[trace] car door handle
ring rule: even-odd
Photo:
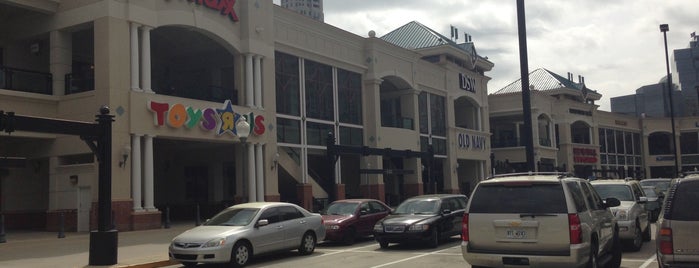
[[[280,225],[281,226],[277,226],[276,229],[280,229],[284,228],[284,227]]]
[[[300,222],[301,224],[305,224],[306,222],[306,220],[301,220]]]

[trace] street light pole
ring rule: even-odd
[[[677,146],[675,129],[674,110],[672,91],[672,78],[670,74],[669,61],[667,42],[667,37],[666,32],[669,31],[669,24],[660,24],[660,30],[663,34],[664,39],[665,55],[666,60],[667,86],[668,95],[669,101],[671,122],[672,136],[673,154],[675,163],[675,167],[673,173],[674,177],[678,177],[678,172],[680,172],[678,159],[677,152]]]
[[[243,181],[248,180],[248,202],[256,202],[256,189],[255,185],[249,178],[246,167],[247,161],[251,161],[249,157],[247,145],[247,139],[249,135],[250,131],[250,125],[245,117],[246,116],[241,115],[236,126],[236,132],[240,140],[243,145],[243,167],[242,171],[243,175]]]

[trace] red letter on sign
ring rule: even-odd
[[[234,10],[235,0],[220,0],[219,4],[217,9],[220,10],[222,15],[229,15],[232,20],[237,22],[239,20],[237,15]]]
[[[150,101],[149,105],[149,109],[154,112],[156,113],[155,124],[161,127],[164,123],[164,117],[169,108],[169,104],[167,103],[160,103],[152,101]]]
[[[264,121],[264,117],[262,116],[258,116],[254,118],[254,128],[253,130],[256,135],[260,135],[264,134],[265,130]]]

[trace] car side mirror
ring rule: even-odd
[[[442,209],[442,214],[445,215],[451,214],[453,212],[449,209],[444,209],[443,211]]]
[[[360,211],[360,215],[365,215],[369,213],[369,211],[365,209],[361,209]]]
[[[620,205],[621,204],[619,199],[613,197],[609,197],[604,200],[606,207],[616,207]]]
[[[640,198],[639,196],[639,201],[637,202],[642,203],[646,203],[648,201],[647,197],[643,196],[641,196]]]
[[[263,219],[258,221],[255,227],[260,227],[265,226],[269,224],[269,221],[267,219]]]

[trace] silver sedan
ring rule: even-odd
[[[169,247],[169,255],[171,260],[177,261],[188,267],[192,267],[199,263],[229,263],[235,267],[241,267],[247,264],[251,257],[264,253],[297,249],[301,255],[308,255],[314,251],[317,241],[322,241],[325,236],[325,229],[320,214],[311,213],[295,204],[278,202],[259,202],[239,204],[225,209],[203,224],[184,232],[173,239]]]

